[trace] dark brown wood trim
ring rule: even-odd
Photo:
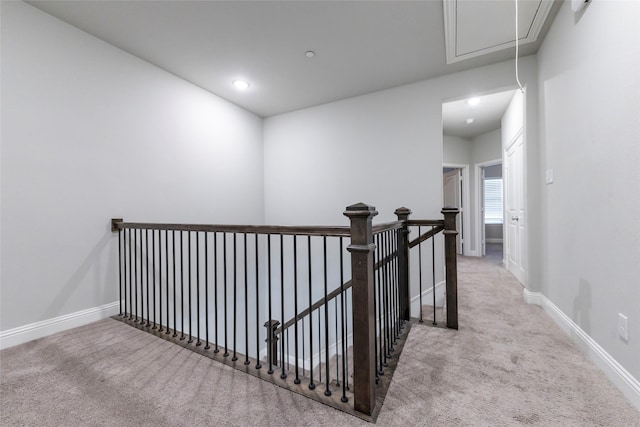
[[[434,236],[439,232],[444,230],[444,227],[439,226],[435,228],[428,231],[424,233],[420,236],[413,240],[409,242],[409,248],[412,248],[416,246]]]
[[[346,226],[282,226],[260,225],[236,225],[214,224],[182,224],[148,223],[121,222],[116,226],[120,229],[140,229],[163,230],[190,231],[213,232],[247,233],[252,234],[300,235],[321,236],[350,237],[350,229]]]
[[[408,226],[444,226],[444,220],[432,220],[426,219],[422,220],[418,219],[409,219],[408,222]]]
[[[444,230],[443,232],[445,240],[445,264],[446,278],[445,277],[446,295],[447,327],[451,329],[458,329],[458,312],[457,289],[457,257],[456,238],[458,234],[456,227],[456,216],[459,211],[457,208],[443,208],[442,213],[444,216]]]
[[[373,234],[377,234],[378,233],[395,229],[398,229],[403,227],[403,222],[401,221],[392,221],[394,222],[390,222],[378,224],[372,226],[372,230]]]

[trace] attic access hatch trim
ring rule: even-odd
[[[500,41],[492,40],[486,40],[486,45],[466,52],[458,48],[461,31],[469,28],[458,28],[459,12],[473,3],[467,0],[443,0],[443,4],[445,35],[445,48],[447,64],[455,63],[494,52],[510,48],[515,46],[515,37],[511,36]],[[520,45],[535,42],[540,34],[554,3],[553,0],[518,0],[520,11],[525,12],[524,4],[533,12],[533,16],[526,17],[527,22],[523,24],[524,12],[520,17],[519,24],[520,30]],[[508,27],[513,27],[511,34],[515,33],[515,0],[504,0],[499,2],[486,2],[494,7],[499,4],[514,11],[508,15],[513,17]],[[477,14],[473,16],[475,23],[466,27],[483,28],[493,24]],[[526,30],[526,36],[521,35]]]

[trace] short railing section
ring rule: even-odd
[[[344,214],[350,219],[350,226],[310,227],[130,223],[119,219],[112,219],[112,230],[118,234],[120,313],[115,318],[245,372],[367,420],[375,420],[382,404],[406,337],[413,322],[423,322],[423,293],[431,290],[436,308],[436,257],[435,234],[444,233],[446,327],[457,329],[457,306],[455,246],[455,210],[443,209],[444,220],[409,220],[410,211],[405,208],[396,209],[397,221],[373,226],[372,219],[377,213],[373,207],[363,204],[348,206]],[[412,313],[411,306],[414,292],[410,286],[410,249],[416,247],[420,253],[418,258],[419,280],[419,313]],[[421,243],[429,242],[431,258],[422,256]],[[409,234],[415,227],[419,236],[410,241]],[[431,278],[423,272],[431,270]],[[439,323],[434,315],[432,323]]]

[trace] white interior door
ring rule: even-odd
[[[458,230],[457,243],[457,254],[463,254],[462,227],[462,220],[463,216],[462,207],[462,182],[461,169],[454,169],[447,172],[443,172],[443,197],[444,207],[456,207],[461,211],[456,217],[456,229]]]
[[[506,151],[505,178],[505,206],[506,216],[505,221],[507,225],[506,229],[507,235],[505,252],[507,267],[510,272],[522,283],[524,283],[525,272],[523,251],[526,226],[526,220],[524,206],[524,197],[525,193],[524,180],[524,141],[521,133]]]

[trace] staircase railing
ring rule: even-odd
[[[457,304],[449,298],[455,295],[455,219],[455,211],[443,210],[445,220],[420,221],[408,220],[410,210],[403,208],[397,210],[398,221],[372,226],[372,219],[377,213],[373,207],[363,204],[348,206],[344,214],[350,219],[350,227],[298,227],[129,223],[119,219],[112,219],[112,231],[118,232],[120,320],[226,364],[365,419],[376,419],[405,337],[410,327],[412,296],[415,292],[410,289],[409,250],[444,230],[446,261],[447,326],[457,328]],[[433,227],[412,241],[408,240],[410,227]],[[451,237],[453,241],[453,263],[448,252]],[[422,273],[420,279],[420,307],[422,303]],[[435,274],[432,289],[436,295]],[[418,264],[421,270],[423,261],[420,256]]]

